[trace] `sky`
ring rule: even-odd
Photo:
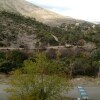
[[[46,8],[54,12],[61,14],[65,16],[69,16],[77,19],[80,19],[88,21],[96,22],[100,22],[100,0],[26,0],[28,1],[44,8]]]

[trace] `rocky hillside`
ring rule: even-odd
[[[58,28],[50,27],[35,20],[34,17],[32,20],[31,18],[22,16],[23,15],[7,12],[3,11],[1,12],[0,13],[0,47],[10,47],[19,48],[19,47],[23,48],[27,48],[31,49],[35,47],[37,45],[38,47],[39,43],[49,44],[47,43],[49,43],[53,45],[58,43],[58,41],[57,43],[53,36],[56,34],[56,35],[58,38],[61,37],[60,33],[64,33],[65,31]]]
[[[72,24],[77,22],[81,22],[80,23],[84,21],[82,21],[76,20],[69,17],[65,17],[55,13],[42,8],[28,2],[24,0],[0,0],[0,10],[4,10],[12,12],[19,13],[23,15],[31,17],[36,18],[36,20],[37,20],[44,23],[53,26],[51,25],[56,26],[61,25],[63,23]]]
[[[23,15],[7,12],[4,11],[0,12],[0,47],[17,47],[30,48],[34,48],[35,46],[39,46],[41,43],[41,46],[50,44],[50,45],[54,46],[55,45],[65,45],[67,43],[73,45],[82,45],[86,44],[91,43],[98,46],[99,48],[100,42],[100,25],[92,25],[88,23],[78,24],[71,24],[66,26],[65,24],[61,24],[63,25],[58,28],[56,27],[51,27],[41,23],[37,21],[33,18],[27,17],[21,16]]]

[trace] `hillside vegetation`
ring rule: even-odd
[[[11,13],[3,11],[1,12],[0,13],[0,46],[3,47],[21,47],[30,48],[34,48],[35,44],[40,41],[42,41],[55,42],[54,38],[50,35],[53,33],[56,33],[57,31],[62,32],[58,30],[61,30],[59,29],[55,30],[54,28],[50,28],[50,27],[41,23],[37,21],[33,18],[33,19],[27,17],[27,18],[22,16],[18,14]]]
[[[95,25],[87,23],[77,24],[79,23],[66,25],[64,22],[60,27],[51,27],[43,24],[37,21],[33,17],[32,19],[28,17],[23,17],[22,15],[8,12],[4,11],[0,12],[0,47],[4,47],[9,48],[7,47],[16,48],[23,48],[28,50],[29,49],[33,49],[36,47],[47,48],[48,43],[51,48],[46,51],[47,55],[50,59],[55,59],[55,57],[59,55],[60,59],[61,62],[64,68],[64,72],[67,74],[71,73],[70,74],[70,76],[75,75],[96,75],[98,72],[100,56],[100,25]],[[15,52],[11,51],[11,53],[7,52],[8,53],[2,52],[0,52],[1,57],[0,60],[0,71],[4,72],[8,72],[22,66],[23,61],[28,58],[34,58],[34,56],[23,54],[21,58],[20,56],[20,51]],[[63,48],[58,48],[57,50],[52,47],[57,46],[59,45],[63,45]],[[16,59],[20,59],[22,58],[24,58],[20,61]],[[55,37],[59,40],[57,42],[56,39],[53,37]],[[66,45],[70,44],[70,46],[69,47]],[[18,58],[15,57],[17,56]],[[12,60],[15,59],[14,61]]]
[[[67,25],[63,23],[59,28],[54,27],[50,27],[37,21],[36,20],[35,18],[25,17],[19,14],[12,13],[4,11],[0,12],[0,45],[3,46],[9,46],[14,47],[12,46],[19,47],[23,45],[27,47],[28,45],[30,49],[31,48],[35,48],[34,47],[37,42],[45,42],[46,44],[57,45],[58,43],[64,45],[67,43],[69,44],[76,45],[84,45],[84,43],[88,43],[92,42],[93,43],[98,47],[100,42],[100,38],[99,40],[100,34],[99,35],[100,29],[100,25],[95,25],[87,23],[79,24],[80,25],[72,24]],[[56,42],[55,38],[51,35],[54,35],[59,41],[60,42]]]

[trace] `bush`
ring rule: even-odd
[[[0,52],[0,72],[8,73],[13,70],[18,69],[16,68],[22,67],[23,61],[27,59],[29,57],[25,56],[27,55],[19,51],[9,51],[11,52],[7,52],[3,53],[5,52]]]

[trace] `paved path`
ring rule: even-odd
[[[100,100],[100,87],[84,87],[84,88],[86,91],[90,100]],[[70,91],[66,94],[64,95],[66,96],[76,98],[81,97],[79,91],[77,87],[76,87]]]
[[[0,84],[0,100],[7,100],[8,96],[8,92],[7,94],[4,90],[5,89],[9,86],[7,85],[3,83],[4,84]]]

